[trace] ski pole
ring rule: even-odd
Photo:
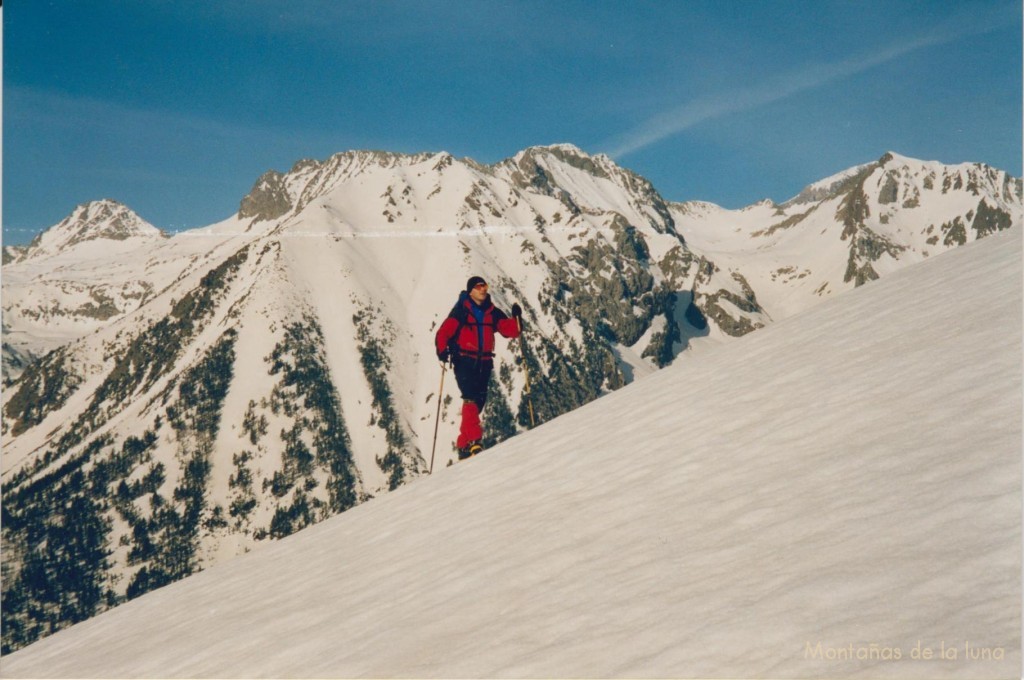
[[[431,458],[430,466],[428,474],[432,474],[438,429],[440,416],[444,379],[447,367],[446,364],[442,364],[442,369],[441,378],[438,395],[437,413],[435,419],[435,427],[433,439]]]
[[[532,402],[530,382],[528,365],[526,361],[526,347],[519,315],[516,316],[517,328],[519,332],[519,336],[521,349],[521,353],[523,357],[523,362],[525,381],[525,395],[527,399],[529,416],[530,416],[531,428],[535,427],[534,412]]]

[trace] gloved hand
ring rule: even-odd
[[[442,364],[446,364],[450,362],[450,358],[451,358],[449,349],[445,347],[445,349],[437,352],[437,356],[439,360]]]
[[[514,303],[511,308],[511,317],[521,318],[522,314],[522,309],[518,303]]]

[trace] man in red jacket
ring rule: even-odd
[[[477,275],[468,280],[467,285],[449,315],[439,328],[435,337],[437,356],[442,363],[451,362],[463,400],[460,431],[456,445],[460,461],[482,451],[482,430],[479,417],[486,401],[488,385],[493,368],[495,331],[510,339],[519,337],[522,310],[518,304],[513,305],[510,317],[491,303],[486,281]]]

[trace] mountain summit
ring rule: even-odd
[[[475,228],[562,228],[585,213],[595,217],[616,212],[632,224],[649,224],[660,233],[673,229],[667,203],[646,179],[620,167],[605,155],[591,156],[571,144],[530,147],[510,158],[488,166],[466,158],[458,159],[448,153],[400,154],[376,151],[353,151],[337,154],[324,161],[300,160],[285,174],[272,169],[261,176],[240,204],[238,217],[254,224],[279,220],[294,221],[303,214],[308,227],[309,209],[330,211],[335,223],[364,232],[371,230],[427,230],[456,231]]]
[[[162,239],[168,237],[162,231],[145,221],[125,205],[110,199],[105,199],[82,204],[76,207],[71,214],[59,223],[39,234],[28,246],[24,255],[25,259],[57,254],[84,243],[101,240],[116,241],[126,241],[136,239]]]

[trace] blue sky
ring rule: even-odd
[[[210,224],[231,215],[259,175],[268,169],[287,170],[298,158],[320,158],[349,149],[383,149],[401,152],[441,151],[491,164],[531,145],[570,142],[592,153],[605,153],[647,178],[669,200],[705,199],[734,209],[768,197],[782,202],[811,182],[892,151],[927,160],[984,162],[1021,176],[1021,4],[1016,1],[733,0],[504,2],[500,0],[353,2],[318,0],[90,0],[15,0],[3,8],[3,229],[5,244],[24,243],[86,201],[109,197],[125,203],[150,222],[171,231]]]

